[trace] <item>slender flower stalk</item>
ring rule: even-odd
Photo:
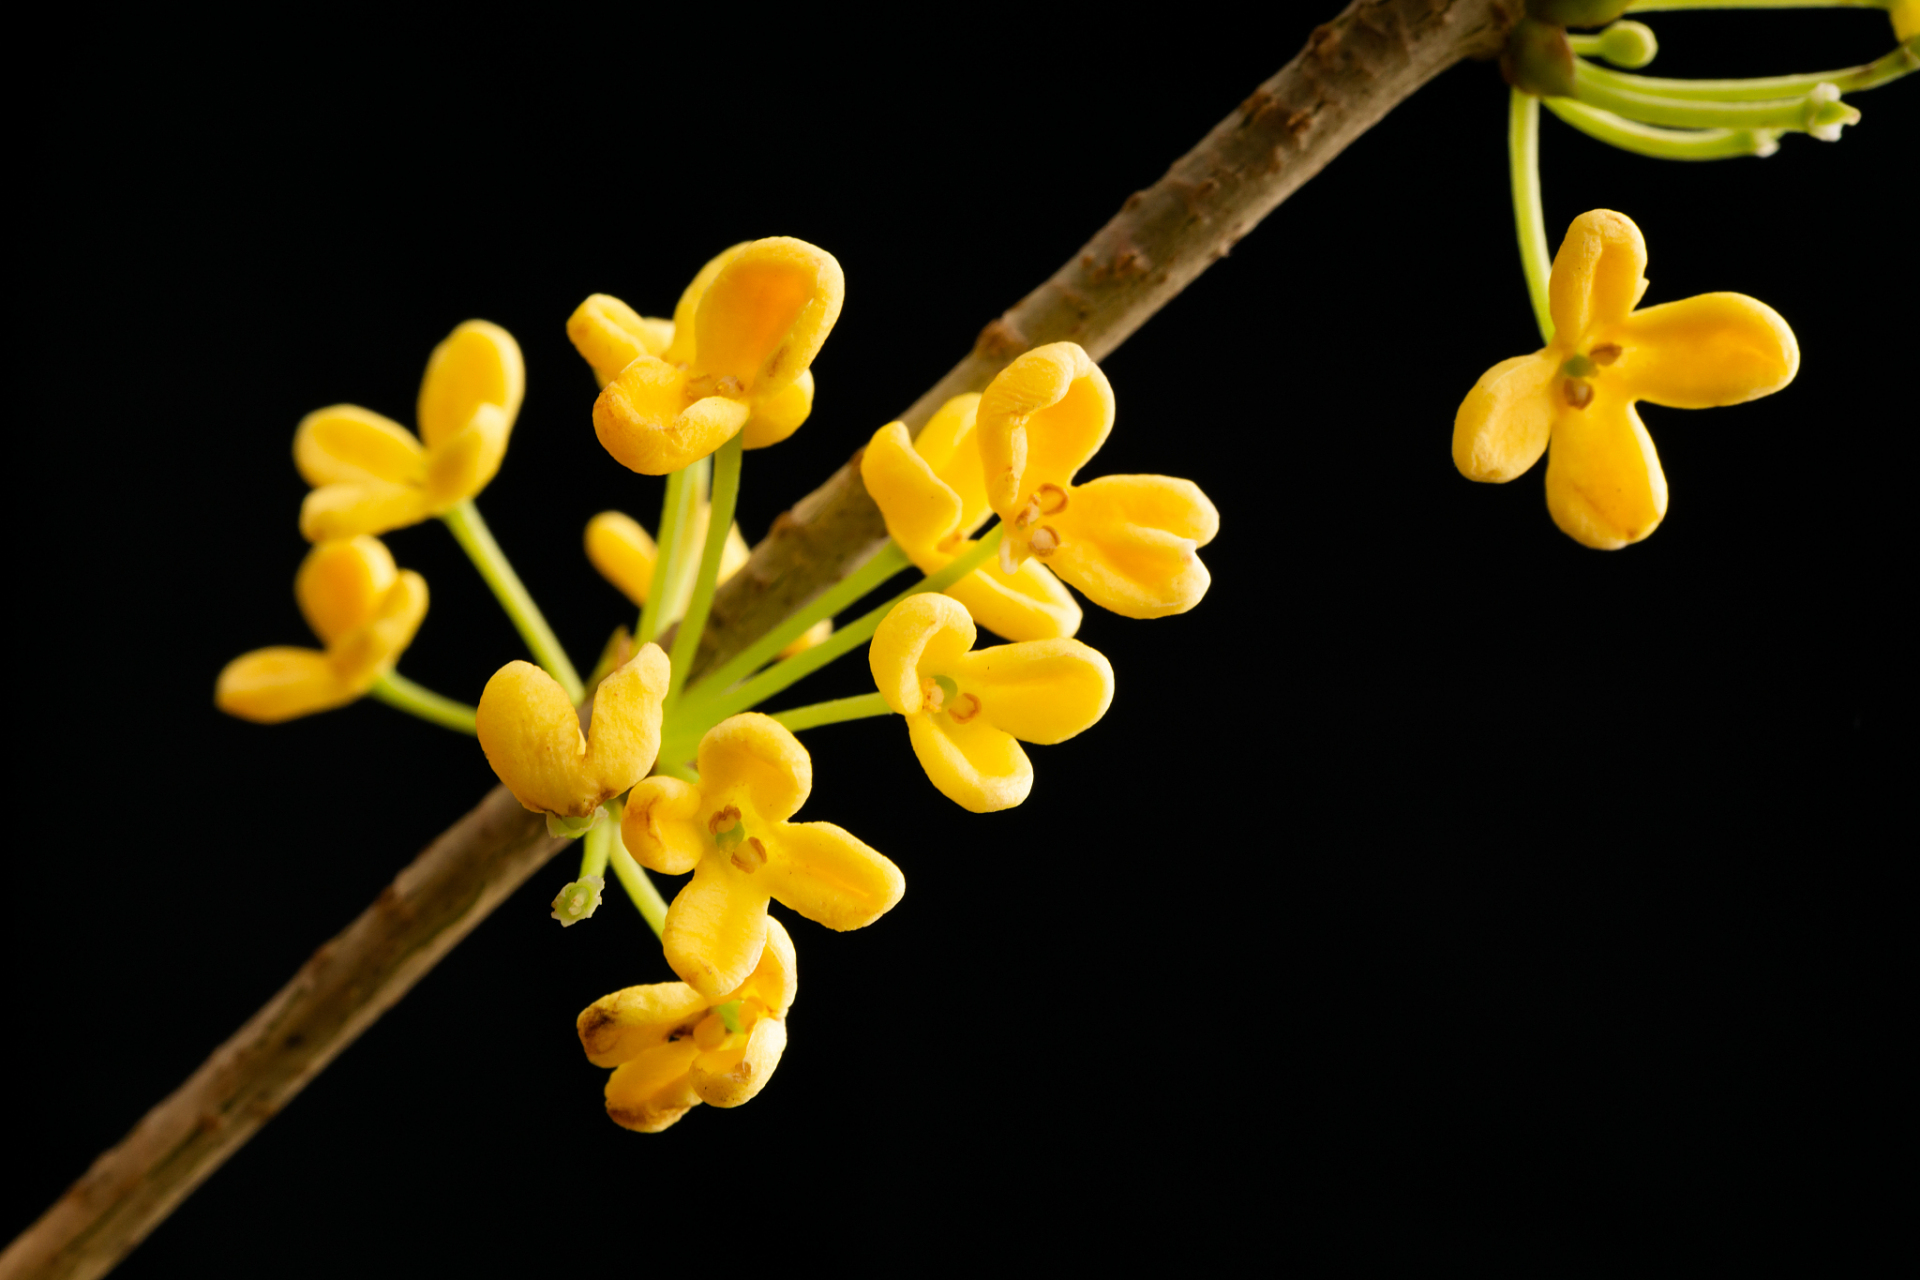
[[[791,731],[797,731],[850,720],[893,714],[892,710],[881,693],[877,692],[815,703],[773,714],[772,719]]]
[[[1760,128],[1809,132],[1821,128],[1856,123],[1860,112],[1844,103],[1807,94],[1785,100],[1759,101],[1726,101],[1677,99],[1617,86],[1614,77],[1618,75],[1583,60],[1575,60],[1574,74],[1577,96],[1582,102],[1644,123],[1687,128]]]
[[[1627,11],[1637,14],[1650,12],[1702,10],[1851,8],[1884,9],[1889,7],[1887,0],[1633,0]]]
[[[397,709],[425,720],[470,735],[475,734],[475,708],[446,697],[424,687],[392,670],[378,677],[369,690],[369,695]]]
[[[581,679],[551,628],[502,551],[470,498],[450,508],[441,517],[509,616],[538,663],[554,678],[576,705],[586,695]]]
[[[1905,44],[1872,62],[1847,69],[1759,78],[1695,80],[1644,76],[1591,64],[1580,64],[1576,73],[1583,81],[1615,91],[1655,96],[1667,99],[1729,103],[1802,98],[1822,83],[1831,83],[1843,94],[1868,90],[1888,84],[1920,68],[1920,52]]]
[[[680,577],[679,565],[697,497],[693,491],[697,485],[696,473],[701,464],[696,463],[670,473],[667,478],[658,533],[656,556],[649,592],[637,624],[635,644],[644,644],[656,638],[663,625],[662,613],[669,598],[678,598],[675,588]]]
[[[610,865],[642,917],[657,938],[663,934],[668,905],[644,869],[639,866],[625,847],[620,833],[619,822],[615,820],[606,824],[609,834]]]
[[[1520,254],[1530,299],[1543,342],[1551,342],[1555,331],[1548,304],[1548,281],[1551,265],[1546,238],[1538,165],[1538,98],[1514,88],[1510,95],[1509,149],[1511,184]]]
[[[604,877],[611,849],[609,841],[611,832],[613,838],[617,838],[618,819],[610,812],[599,821],[593,825],[581,839],[582,855],[579,878],[583,880],[590,876]]]
[[[669,709],[683,687],[710,611],[721,561],[737,503],[742,462],[743,436],[735,433],[714,455],[713,483],[707,529],[693,594],[675,637],[671,652],[672,680],[668,697]]]
[[[1547,109],[1569,125],[1595,139],[1631,153],[1662,159],[1696,161],[1753,156],[1766,157],[1778,150],[1778,129],[1704,129],[1676,130],[1638,123],[1569,98],[1544,98]]]

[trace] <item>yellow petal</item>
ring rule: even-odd
[[[640,1132],[657,1133],[669,1127],[700,1101],[693,1092],[687,1075],[699,1049],[690,1038],[656,1047],[619,1066],[611,1074],[605,1087],[605,1105],[609,1116],[623,1127]]]
[[[829,928],[842,931],[866,926],[897,904],[904,892],[904,876],[892,862],[835,824],[823,822],[778,825],[765,840],[769,862],[756,873],[772,897],[802,915]]]
[[[1556,421],[1545,480],[1549,510],[1557,525],[1578,542],[1597,549],[1616,549],[1647,537],[1663,518],[1667,505],[1667,485],[1650,437],[1631,403],[1601,382],[1597,383],[1595,398],[1585,410],[1565,409]]]
[[[743,1045],[728,1050],[701,1054],[694,1061],[689,1072],[689,1086],[701,1100],[715,1107],[728,1108],[740,1105],[752,1099],[764,1088],[782,1055],[787,1041],[785,1023],[777,1018],[763,1018],[756,1022]]]
[[[575,710],[558,683],[531,662],[515,661],[500,669],[485,687],[477,712],[476,730],[484,752],[499,778],[528,809],[576,817],[589,817],[600,804],[634,786],[651,769],[658,746],[662,703],[667,689],[668,662],[657,645],[648,644],[600,684],[594,696],[589,731],[583,736]]]
[[[908,597],[894,607],[876,629],[869,647],[869,664],[878,690],[896,713],[911,715],[922,709],[922,679],[932,674],[944,674],[956,666],[978,638],[974,623],[963,605],[944,594],[920,593]]]
[[[479,494],[498,472],[506,450],[512,421],[499,406],[484,404],[477,407],[465,427],[429,451],[424,488],[429,508],[436,514]]]
[[[698,817],[704,799],[699,787],[667,776],[652,776],[635,783],[628,798],[622,822],[621,836],[626,848],[641,865],[664,874],[680,875],[692,870],[708,847],[705,830]]]
[[[361,692],[342,683],[325,654],[310,649],[282,646],[253,651],[233,660],[221,671],[216,683],[215,706],[228,714],[259,723],[276,723],[340,706],[357,699]]]
[[[710,1008],[705,998],[684,983],[672,982],[632,986],[599,999],[580,1013],[575,1024],[583,1049],[595,1066],[614,1067],[664,1043],[678,1030],[690,1037],[693,1023]]]
[[[748,247],[751,242],[741,242],[726,249],[705,264],[683,292],[676,304],[673,317],[674,338],[663,358],[670,363],[689,366],[693,365],[697,357],[696,343],[697,331],[695,320],[701,300],[724,267]]]
[[[742,429],[743,449],[759,449],[778,443],[793,434],[809,417],[814,397],[814,377],[810,370],[803,370],[797,377],[753,396],[750,401],[751,413]]]
[[[754,970],[762,955],[768,933],[766,868],[751,874],[735,870],[724,855],[714,854],[701,859],[691,878],[669,906],[662,937],[666,960],[679,977],[715,1002],[741,985]]]
[[[517,343],[505,330],[487,321],[470,320],[456,327],[431,353],[419,396],[417,418],[421,439],[432,450],[465,429],[481,405],[493,405],[501,411],[506,429],[510,430],[522,401],[525,382],[524,363]]]
[[[1015,359],[992,380],[978,405],[976,428],[988,497],[995,511],[1007,519],[1044,483],[1066,488],[1075,473],[1099,450],[1114,422],[1114,398],[1106,377],[1079,346],[1065,341],[1036,348]]]
[[[974,432],[981,395],[967,394],[949,399],[930,419],[913,442],[913,447],[946,485],[958,495],[962,505],[960,531],[970,533],[983,522],[989,510],[982,461]]]
[[[585,531],[585,552],[596,570],[636,606],[644,604],[651,584],[657,553],[655,541],[637,521],[619,511],[605,511],[591,519]]]
[[[910,554],[933,556],[938,542],[958,530],[962,509],[960,496],[937,477],[932,466],[918,453],[904,423],[894,422],[876,431],[860,458],[862,480],[886,521],[889,534]]]
[[[1611,325],[1624,319],[1645,291],[1646,246],[1639,228],[1625,215],[1608,210],[1592,210],[1575,218],[1554,260],[1549,281],[1549,301],[1557,345],[1575,348],[1594,327]]]
[[[416,483],[423,474],[424,452],[418,440],[396,422],[355,405],[335,405],[308,414],[297,427],[294,445],[295,463],[303,478],[313,487],[346,482],[382,481],[392,484]]]
[[[700,299],[695,313],[696,351],[693,368],[702,375],[738,378],[750,393],[763,393],[795,379],[812,364],[838,317],[844,300],[844,277],[838,262],[823,250],[791,237],[775,237],[751,242],[729,258]]]
[[[1015,572],[1009,576],[995,559],[951,586],[943,593],[962,603],[979,626],[1009,640],[1021,641],[1073,636],[1082,620],[1082,610],[1064,585],[1035,558],[1023,561]],[[955,549],[958,556],[974,544],[969,540]]]
[[[1194,552],[1212,539],[1218,528],[1218,511],[1193,482],[1161,476],[1106,476],[1072,490],[1067,509],[1044,520],[1059,532],[1060,546],[1045,560],[1049,568],[1100,606],[1126,617],[1145,618],[1181,613],[1195,607],[1210,586],[1210,574]]]
[[[416,524],[432,515],[424,490],[418,487],[369,481],[331,484],[311,491],[303,502],[300,515],[301,534],[312,542],[350,539],[358,536],[382,533]]]
[[[1920,0],[1893,0],[1888,13],[1898,40],[1906,41],[1920,34]]]
[[[789,934],[780,921],[769,915],[765,948],[758,964],[746,982],[727,998],[756,997],[769,1008],[772,1017],[784,1019],[797,994],[797,963],[794,945]]]
[[[972,813],[989,813],[1013,807],[1025,801],[1032,787],[1032,769],[1027,757],[1015,739],[980,716],[960,725],[949,716],[923,713],[907,716],[911,745],[929,779],[941,793]]]
[[[965,656],[953,676],[962,689],[980,700],[979,716],[997,728],[1025,742],[1046,745],[1061,742],[1087,729],[1103,717],[1112,700],[1114,679],[1111,666],[1101,653],[1074,639],[1050,639],[990,647]]]
[[[362,536],[350,539],[316,544],[308,553],[296,574],[295,593],[300,608],[311,629],[325,643],[329,643],[370,618],[399,573],[388,549],[374,537]]]
[[[329,646],[328,658],[344,685],[362,693],[384,672],[391,668],[412,640],[428,608],[428,591],[423,577],[412,571],[401,571],[378,602],[371,618],[338,636]]]
[[[1547,449],[1555,408],[1552,389],[1560,363],[1549,350],[1502,361],[1480,377],[1456,413],[1452,447],[1454,463],[1461,474],[1475,481],[1505,483],[1529,469]]]
[[[697,767],[703,791],[712,797],[724,792],[741,794],[761,818],[773,822],[783,822],[800,808],[811,791],[812,773],[810,755],[791,732],[766,715],[748,712],[728,718],[706,732],[697,751]]]
[[[1628,396],[1678,408],[1702,408],[1738,404],[1773,393],[1788,384],[1798,372],[1800,354],[1795,337],[1783,318],[1769,306],[1745,295],[1723,292],[1706,294],[1641,310],[1598,337],[1622,347],[1616,363],[1601,376],[1618,379]]]
[[[567,333],[575,348],[590,365],[599,385],[603,387],[629,363],[640,355],[663,356],[671,343],[674,329],[671,321],[643,317],[622,300],[607,294],[593,294],[583,301],[566,323]]]
[[[694,400],[687,389],[687,372],[656,358],[642,356],[633,361],[603,389],[592,410],[596,435],[611,455],[628,468],[642,474],[665,475],[711,454],[743,427],[750,409],[746,402],[716,395]]]

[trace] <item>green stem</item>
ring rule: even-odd
[[[1614,79],[1620,75],[1579,58],[1574,63],[1576,95],[1582,102],[1639,122],[1673,127],[1759,129],[1806,131],[1819,124],[1845,124],[1857,121],[1860,113],[1844,103],[1811,101],[1804,96],[1782,101],[1699,101],[1671,98],[1617,86]]]
[[[584,687],[560,643],[491,534],[471,498],[440,515],[505,610],[536,660],[561,686],[575,705],[584,699]]]
[[[1887,0],[1632,0],[1627,11],[1634,13],[1698,10],[1850,8],[1884,9],[1889,7]]]
[[[1553,341],[1554,327],[1550,312],[1548,283],[1552,266],[1546,238],[1538,164],[1538,98],[1516,89],[1511,90],[1509,132],[1510,179],[1519,251],[1531,304],[1544,344]]]
[[[1652,77],[1591,65],[1581,74],[1593,82],[1617,90],[1680,100],[1714,101],[1723,103],[1803,98],[1821,83],[1832,83],[1844,94],[1877,88],[1920,69],[1920,53],[1905,44],[1873,62],[1842,70],[1746,79],[1694,80]]]
[[[1570,99],[1552,98],[1544,100],[1548,109],[1566,123],[1588,135],[1623,150],[1656,158],[1691,161],[1750,156],[1768,156],[1778,149],[1777,131],[1744,129],[1672,130],[1630,121]]]
[[[698,783],[698,775],[695,770],[683,763],[678,763],[668,758],[664,745],[654,767],[654,772],[690,783]],[[683,758],[692,758],[690,752]]]
[[[649,642],[658,634],[673,606],[668,597],[675,575],[673,562],[682,540],[682,530],[694,505],[690,494],[692,466],[670,473],[667,478],[660,519],[657,530],[656,554],[647,597],[637,624],[634,640],[636,647]]]
[[[608,862],[611,841],[618,833],[618,809],[610,804],[605,817],[587,832],[581,841],[582,855],[579,878],[583,879],[589,876],[604,876]]]
[[[692,597],[676,633],[670,657],[670,683],[667,701],[669,709],[678,695],[693,662],[711,608],[720,565],[734,517],[739,489],[744,432],[733,435],[714,455],[712,492],[709,504],[707,530]]]
[[[394,671],[388,671],[377,679],[368,691],[371,696],[390,706],[436,724],[470,735],[476,734],[476,712],[474,708],[429,690]]]
[[[609,841],[611,866],[629,896],[656,937],[662,936],[668,906],[655,885],[626,849],[615,824]]]
[[[774,714],[771,718],[791,731],[796,732],[824,725],[857,719],[892,714],[892,710],[881,693],[876,692],[811,704]]]
[[[840,582],[820,594],[744,650],[693,685],[684,693],[687,703],[703,702],[731,687],[777,657],[779,653],[821,619],[834,616],[912,564],[898,544],[888,540],[876,554]]]

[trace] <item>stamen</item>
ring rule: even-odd
[[[720,378],[715,389],[719,395],[730,397],[737,397],[744,391],[744,385],[741,379],[731,375]]]
[[[972,693],[963,693],[955,700],[949,714],[956,723],[965,724],[978,714],[981,708],[981,701]]]
[[[1039,499],[1035,496],[1030,498],[1014,520],[1014,529],[1019,530],[1025,530],[1041,515]]]
[[[958,695],[957,685],[951,678],[941,675],[933,675],[923,685],[924,706],[931,712],[937,714],[951,704]]]
[[[1035,492],[1034,501],[1039,507],[1041,514],[1054,515],[1065,509],[1068,504],[1067,494],[1060,487],[1049,483],[1043,485]]]
[[[1036,556],[1045,557],[1057,550],[1061,543],[1059,536],[1051,527],[1044,526],[1032,533],[1029,542],[1032,551]]]
[[[714,813],[710,818],[708,826],[710,834],[719,835],[725,830],[738,824],[741,818],[741,812],[737,806],[727,805]]]
[[[1581,380],[1569,378],[1564,381],[1562,388],[1564,398],[1569,405],[1577,409],[1583,409],[1589,405],[1594,397],[1591,385]]]
[[[748,837],[731,855],[730,861],[736,869],[749,874],[755,872],[766,864],[767,856],[764,846],[758,838]]]
[[[1618,344],[1608,343],[1594,348],[1590,354],[1591,361],[1602,366],[1610,365],[1617,360],[1622,353],[1622,349]]]

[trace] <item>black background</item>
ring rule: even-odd
[[[1881,1152],[1892,1073],[1892,963],[1894,682],[1912,647],[1893,610],[1909,525],[1914,319],[1888,302],[1909,282],[1913,208],[1889,189],[1911,162],[1918,98],[1910,83],[1856,97],[1867,118],[1836,146],[1790,135],[1776,157],[1687,167],[1624,156],[1544,121],[1543,173],[1551,237],[1590,206],[1629,212],[1650,244],[1650,303],[1726,288],[1763,298],[1796,328],[1805,366],[1789,390],[1734,410],[1645,410],[1674,495],[1667,522],[1642,546],[1595,554],[1554,530],[1537,470],[1502,488],[1459,479],[1447,454],[1453,410],[1484,367],[1535,347],[1505,191],[1505,91],[1490,64],[1463,64],[1395,111],[1109,359],[1119,423],[1090,473],[1159,472],[1196,479],[1222,510],[1211,595],[1187,617],[1141,624],[1090,611],[1081,636],[1113,658],[1119,697],[1096,731],[1034,755],[1039,780],[1025,808],[974,818],[931,790],[890,719],[809,732],[818,785],[801,817],[839,821],[901,863],[911,891],[877,926],[842,937],[790,916],[803,979],[787,1058],[760,1099],[647,1138],[613,1127],[571,1029],[575,1011],[610,989],[671,976],[618,891],[594,921],[563,933],[546,914],[572,855],[537,875],[139,1248],[123,1275],[517,1272],[803,1261],[883,1267],[932,1256],[1186,1261],[1248,1244],[1363,1263],[1407,1250],[1576,1266],[1652,1225],[1707,1258],[1753,1210],[1768,1247],[1816,1231],[1815,1205],[1842,1189],[1857,1227],[1880,1210],[1856,1171]],[[24,350],[12,444],[14,829],[7,900],[7,1197],[0,1238],[24,1227],[493,781],[474,744],[371,703],[273,729],[222,719],[209,703],[214,673],[244,649],[308,640],[289,589],[301,553],[291,430],[308,409],[351,400],[408,422],[426,352],[463,318],[501,322],[524,346],[530,386],[505,468],[480,505],[578,662],[629,612],[578,550],[585,518],[613,506],[655,523],[659,487],[608,460],[588,429],[593,383],[561,327],[584,294],[606,290],[661,315],[704,260],[738,239],[791,233],[833,251],[849,279],[846,311],[819,361],[816,414],[792,441],[748,459],[741,519],[750,539],[943,372],[975,336],[1298,48],[1325,4],[1166,28],[967,12],[935,28],[811,18],[713,28],[639,12],[541,28],[312,17],[296,34],[166,25],[71,33],[36,50],[15,202]],[[1891,46],[1884,14],[1656,15],[1663,74],[1764,74],[1862,62]],[[519,643],[443,529],[430,523],[387,540],[434,593],[405,672],[467,701]],[[795,702],[871,688],[857,660],[796,689]]]

